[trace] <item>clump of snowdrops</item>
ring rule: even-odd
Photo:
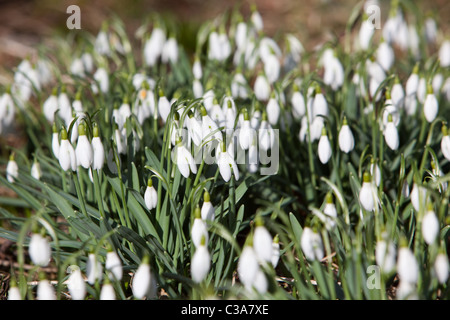
[[[331,40],[314,49],[306,48],[294,33],[269,37],[256,7],[246,16],[235,10],[203,24],[195,33],[194,53],[186,50],[181,26],[152,14],[134,34],[126,34],[123,22],[115,18],[106,21],[97,35],[75,30],[67,39],[55,39],[52,47],[40,47],[36,55],[19,62],[10,85],[3,87],[0,103],[2,136],[25,134],[28,143],[21,148],[2,148],[2,161],[6,168],[0,182],[18,196],[0,198],[2,223],[0,235],[15,244],[17,264],[12,264],[8,299],[210,299],[448,299],[448,273],[450,137],[448,127],[450,108],[450,42],[433,17],[425,16],[410,2],[393,1],[380,29],[374,29],[369,18],[376,1],[359,3],[350,14],[343,38]]]

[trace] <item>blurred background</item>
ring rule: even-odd
[[[239,0],[101,0],[0,0],[0,68],[4,69],[19,58],[24,58],[34,45],[52,34],[69,32],[66,26],[66,21],[69,16],[66,12],[68,6],[74,4],[79,6],[81,10],[81,27],[96,34],[101,26],[102,21],[114,13],[124,20],[128,29],[133,32],[137,29],[145,17],[155,12],[174,17],[178,22],[186,24],[194,28],[200,25],[203,21],[213,19],[222,13],[239,6],[244,16],[248,16],[252,4],[256,5],[264,20],[264,31],[273,37],[277,32],[294,32],[308,49],[315,45],[331,34],[342,33],[352,9],[359,2],[354,0],[254,0],[250,1]],[[408,0],[415,3],[421,10],[435,15],[439,25],[447,35],[448,25],[450,21],[450,1],[446,0]],[[387,18],[389,1],[380,0],[382,24]]]

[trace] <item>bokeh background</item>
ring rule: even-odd
[[[42,43],[47,38],[55,34],[60,35],[71,31],[66,28],[66,21],[69,16],[66,12],[68,6],[74,4],[79,6],[81,10],[81,23],[82,29],[97,33],[103,20],[107,19],[113,12],[125,22],[130,32],[134,32],[148,15],[156,12],[173,18],[187,28],[194,30],[204,21],[213,19],[222,13],[239,6],[241,12],[245,15],[249,13],[251,5],[255,4],[263,17],[265,26],[264,32],[272,36],[282,32],[291,32],[297,35],[307,49],[312,47],[333,36],[340,36],[343,32],[352,9],[358,2],[354,0],[255,0],[249,1],[223,0],[68,0],[0,0],[0,85],[7,83],[11,67],[16,66],[19,61],[33,51],[37,43]],[[441,29],[448,35],[450,16],[450,1],[446,0],[408,0],[416,4],[420,9],[435,16]],[[381,23],[387,19],[389,1],[380,0],[381,12]]]

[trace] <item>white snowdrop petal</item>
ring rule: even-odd
[[[211,258],[209,253],[205,245],[201,245],[197,247],[191,261],[191,275],[194,282],[199,283],[204,280],[208,273],[210,269],[211,262]]]
[[[256,254],[259,260],[263,262],[270,262],[272,258],[272,237],[268,231],[264,226],[257,226],[254,231],[253,240],[253,247]]]
[[[35,265],[43,267],[47,266],[49,264],[51,257],[51,248],[47,238],[38,233],[33,233],[31,237],[29,248],[29,254],[32,261]]]

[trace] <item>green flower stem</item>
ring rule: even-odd
[[[81,179],[77,172],[73,172],[73,175],[72,175],[76,190],[78,198],[80,205],[81,212],[85,215],[86,218],[89,218],[86,208],[85,203],[85,199],[84,194],[81,189],[79,179]]]
[[[95,195],[97,199],[98,204],[101,217],[103,219],[106,217],[103,205],[103,199],[100,188],[100,182],[99,175],[97,171],[97,170],[92,169],[94,183]]]

